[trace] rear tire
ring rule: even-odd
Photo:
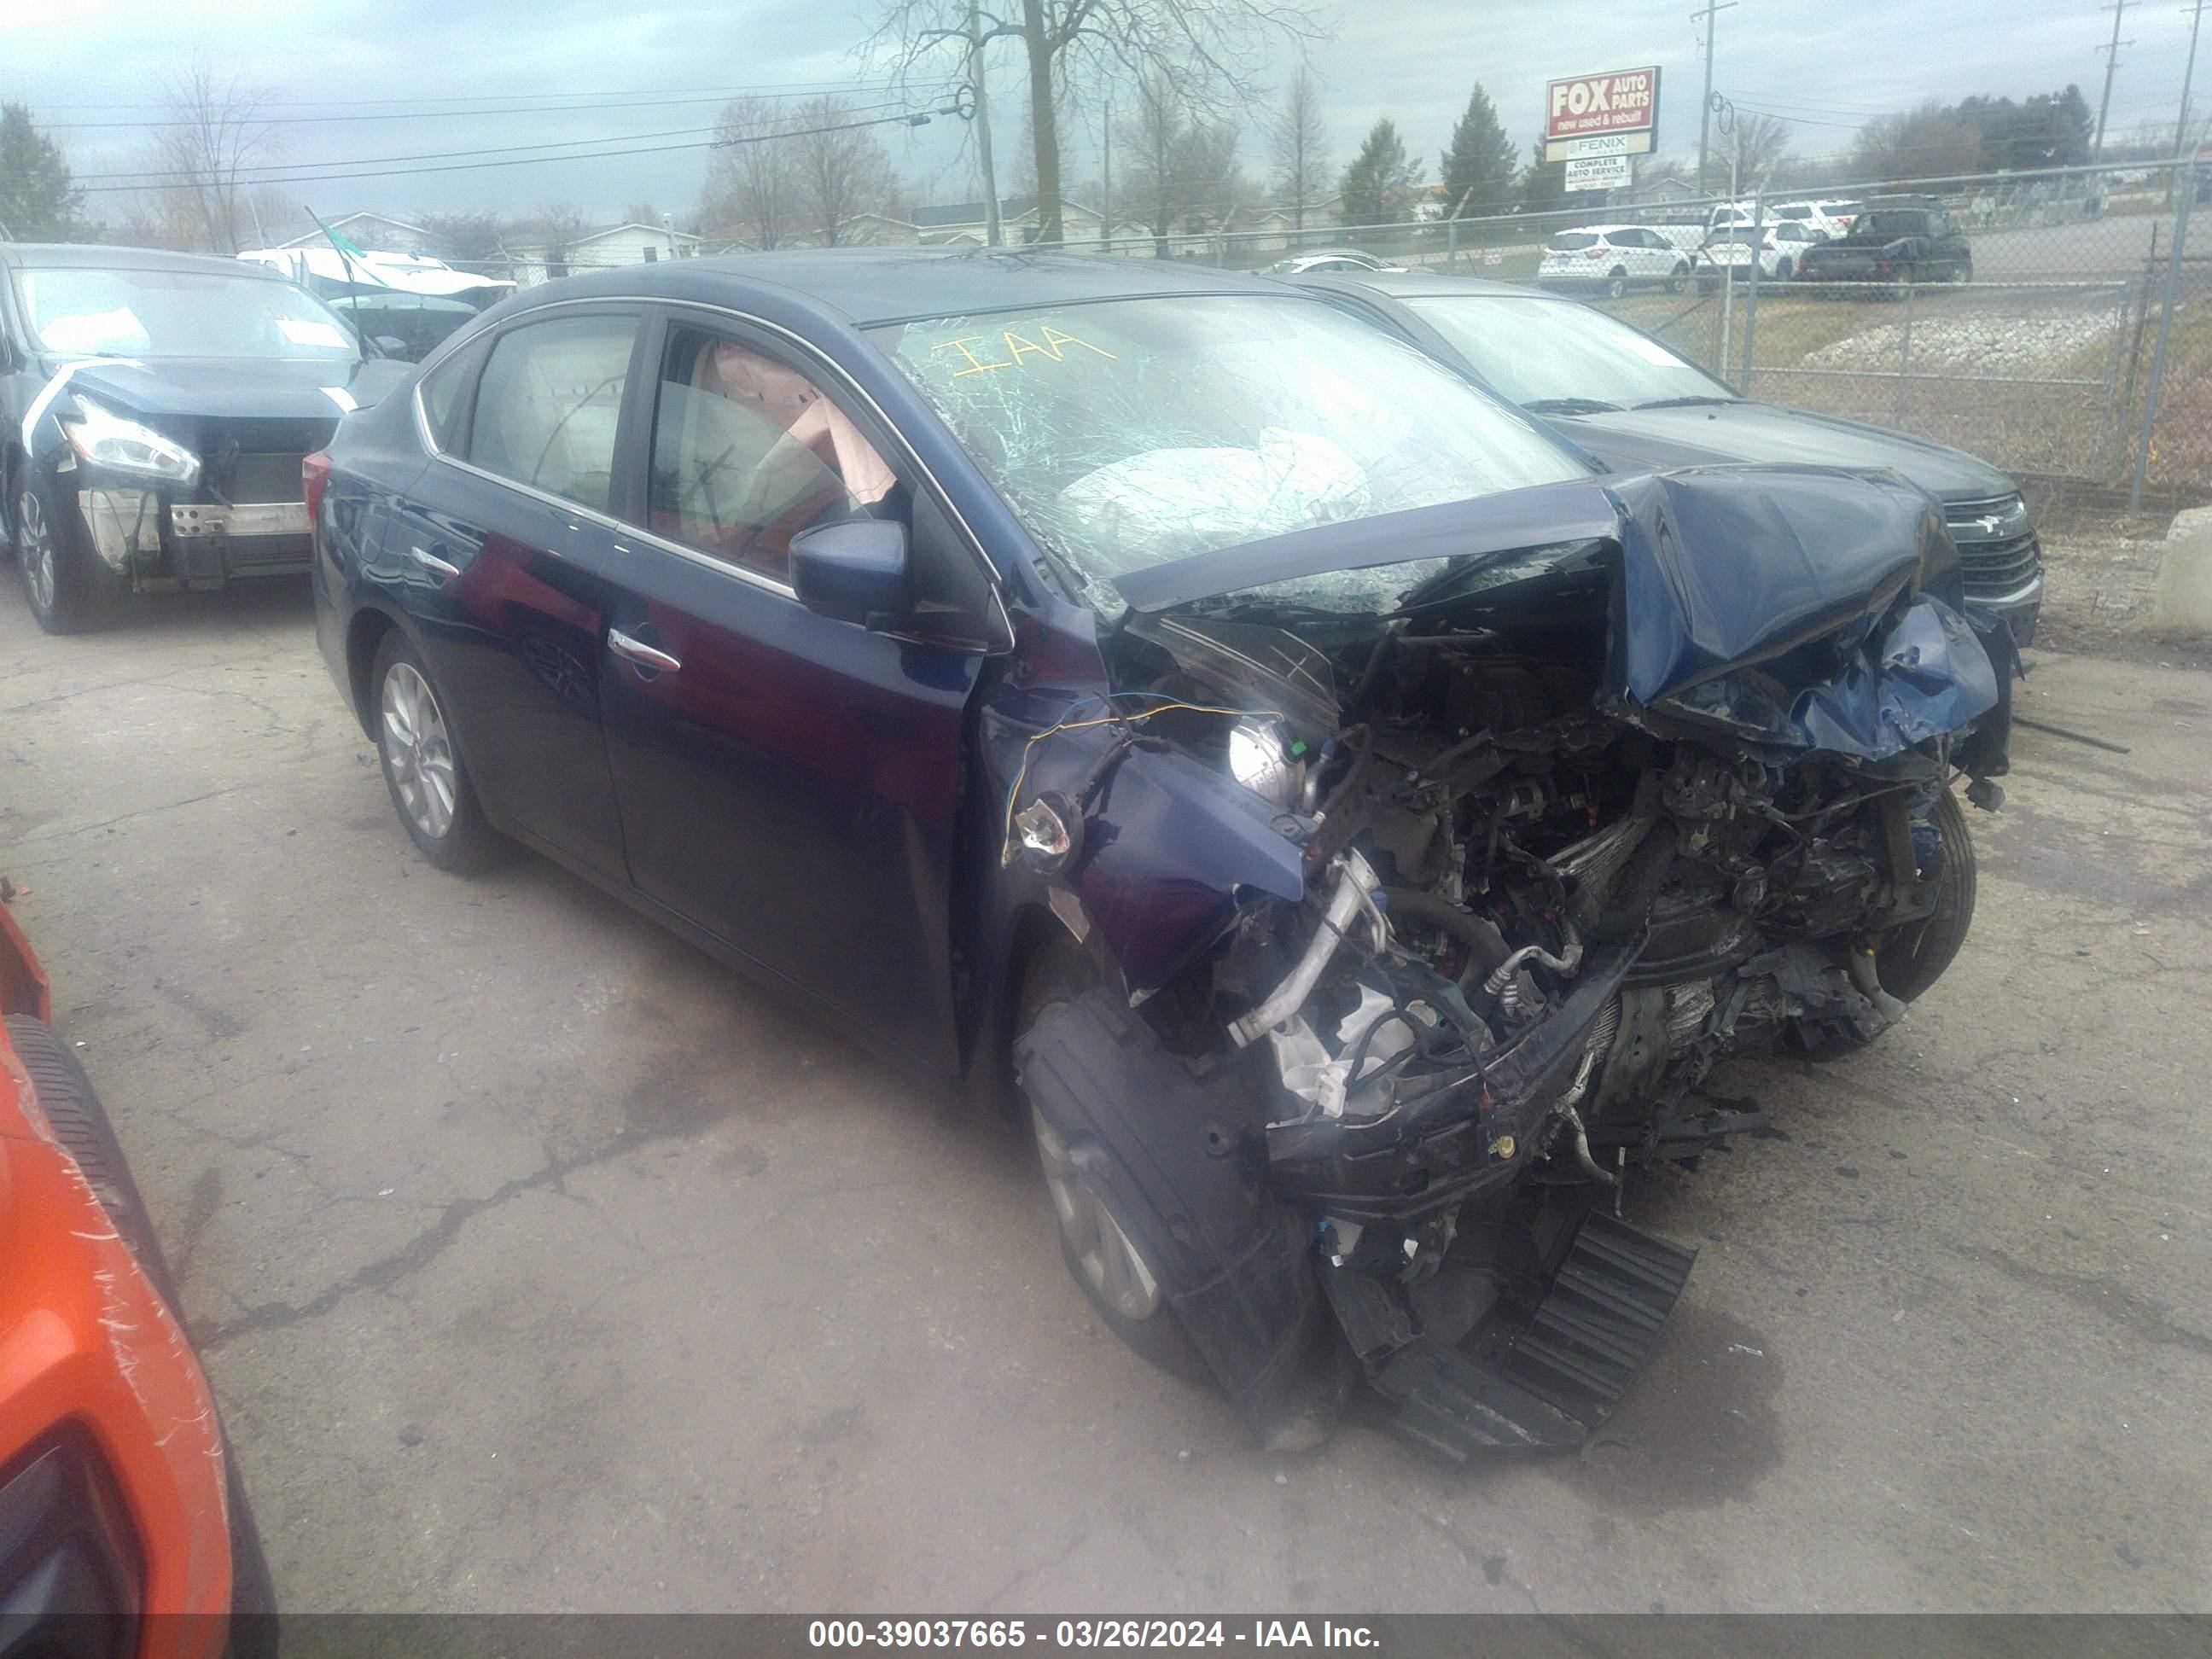
[[[1056,1224],[1063,1260],[1081,1292],[1109,1329],[1133,1352],[1170,1374],[1193,1383],[1211,1383],[1211,1374],[1165,1297],[1158,1276],[1098,1188],[1083,1173],[1083,1164],[1107,1153],[1093,1139],[1048,1121],[1034,1103],[1025,1103],[1040,1168]],[[1097,971],[1087,959],[1055,941],[1041,947],[1024,974],[1015,1025],[1024,1035],[1048,1008],[1080,994],[1097,983]]]
[[[489,865],[499,849],[498,837],[485,820],[457,741],[447,705],[417,653],[396,628],[386,633],[374,658],[370,681],[379,754],[387,789],[403,826],[425,859],[440,868],[456,874],[471,874]]]
[[[1607,295],[1609,299],[1619,300],[1625,297],[1628,289],[1627,276],[1625,268],[1615,267],[1609,275],[1607,286]]]
[[[122,592],[122,581],[98,557],[73,503],[64,503],[35,470],[26,468],[15,479],[12,520],[19,574],[30,610],[44,631],[56,635],[95,629],[107,620]]]
[[[1878,939],[1875,953],[1876,970],[1883,989],[1903,1002],[1912,1003],[1935,985],[1957,957],[1970,929],[1976,905],[1978,882],[1975,854],[1964,811],[1954,793],[1946,788],[1930,817],[1938,834],[1942,854],[1934,911],[1924,920],[1891,929]],[[1837,1059],[1869,1046],[1867,1040],[1831,1034],[1805,1046],[1806,1056],[1816,1060]]]

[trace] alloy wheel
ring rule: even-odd
[[[1158,1281],[1135,1247],[1071,1158],[1064,1141],[1033,1107],[1032,1117],[1046,1183],[1069,1255],[1095,1291],[1115,1313],[1133,1321],[1147,1319],[1159,1309],[1161,1296]]]
[[[453,752],[443,715],[428,684],[412,663],[395,660],[387,671],[380,696],[383,757],[408,817],[424,836],[441,840],[453,826],[458,789]]]
[[[56,558],[53,537],[39,496],[32,489],[22,489],[17,504],[18,547],[25,583],[33,606],[43,614],[52,611],[56,597]]]

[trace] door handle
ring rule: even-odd
[[[444,581],[457,579],[461,574],[459,567],[419,546],[412,546],[410,550],[411,555],[417,562]]]
[[[638,666],[662,672],[674,673],[681,668],[680,659],[672,654],[646,643],[617,629],[610,628],[607,637],[610,649]]]

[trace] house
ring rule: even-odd
[[[663,226],[627,222],[599,228],[556,242],[545,240],[541,229],[534,240],[526,234],[505,249],[517,283],[526,287],[586,271],[696,257],[702,238]]]
[[[438,240],[425,228],[382,214],[358,210],[326,222],[331,230],[367,252],[410,254],[434,249]],[[275,245],[283,249],[330,246],[321,228],[313,228]]]
[[[912,221],[919,240],[925,246],[985,246],[987,241],[986,204],[975,201],[917,210]],[[1061,202],[1063,246],[1097,248],[1108,234],[1102,213],[1063,197]],[[1006,245],[1022,246],[1036,241],[1039,222],[1037,198],[1032,195],[1004,198],[1000,204],[1001,235]],[[1147,226],[1116,215],[1109,234],[1115,239],[1142,237],[1149,234]]]

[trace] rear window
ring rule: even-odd
[[[1782,219],[1801,221],[1808,219],[1813,216],[1814,209],[1808,205],[1800,204],[1788,204],[1776,210],[1776,216]]]
[[[1583,233],[1566,233],[1553,237],[1547,246],[1548,250],[1553,252],[1576,252],[1598,246],[1603,239],[1597,234]]]

